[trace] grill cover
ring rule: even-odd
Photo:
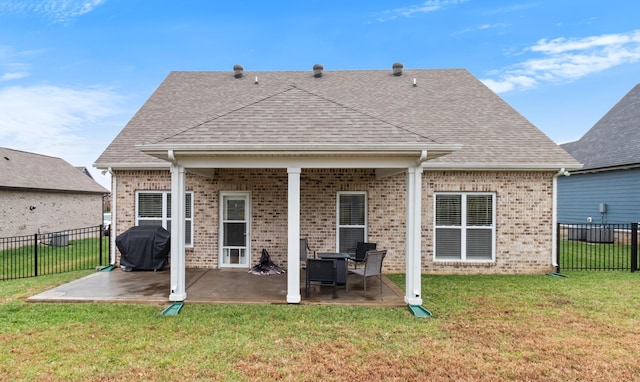
[[[170,233],[165,229],[160,226],[145,225],[132,227],[116,237],[116,245],[121,254],[120,261],[120,265],[125,271],[140,270],[150,270],[161,271],[168,262],[168,255],[170,251]]]

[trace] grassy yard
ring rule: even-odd
[[[74,240],[69,240],[68,245],[60,246],[55,246],[39,243],[36,247],[32,244],[19,246],[2,245],[4,249],[0,250],[0,280],[12,279],[35,276],[37,270],[37,275],[44,275],[72,271],[94,269],[98,266],[109,264],[109,254],[108,250],[109,242],[109,237],[93,237]],[[100,247],[102,243],[102,259],[100,255]],[[37,251],[37,267],[34,255]]]
[[[615,270],[631,270],[631,245],[617,244],[597,244],[580,241],[576,241],[560,240],[560,263],[561,273],[568,269],[579,270],[596,270],[600,269]]]
[[[640,275],[627,272],[574,272],[563,278],[544,276],[423,276],[423,305],[436,315],[429,319],[412,317],[407,308],[381,308],[287,305],[185,305],[180,315],[169,317],[159,315],[164,306],[112,304],[33,304],[24,302],[24,298],[87,273],[87,271],[0,282],[0,380],[217,380],[354,381],[377,380],[482,381],[515,380],[571,381],[578,380],[624,381],[640,379]],[[404,275],[391,275],[391,279],[403,287]]]

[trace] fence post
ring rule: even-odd
[[[631,224],[631,235],[632,233],[631,242],[631,272],[636,272],[638,269],[638,224],[639,223],[635,222]]]
[[[102,223],[99,228],[99,265],[102,266],[103,264],[102,260],[103,250],[103,240],[104,230],[104,226]]]
[[[38,233],[34,234],[34,276],[38,276]]]

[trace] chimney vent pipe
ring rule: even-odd
[[[313,67],[313,76],[317,78],[322,77],[323,73],[323,65],[319,64],[315,64]]]
[[[237,64],[233,66],[234,73],[234,77],[237,78],[241,78],[243,75],[243,66],[238,64]]]
[[[395,62],[392,67],[393,69],[393,75],[396,76],[402,76],[403,64],[399,62]]]

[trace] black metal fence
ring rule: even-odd
[[[32,235],[0,238],[0,280],[6,280],[24,278],[79,270],[94,269],[98,267],[108,265],[110,249],[109,230],[105,233],[104,226],[96,226],[62,231],[36,234]]]
[[[557,272],[564,270],[629,270],[633,272],[638,271],[638,223],[629,223],[627,224],[558,224],[557,237]]]

